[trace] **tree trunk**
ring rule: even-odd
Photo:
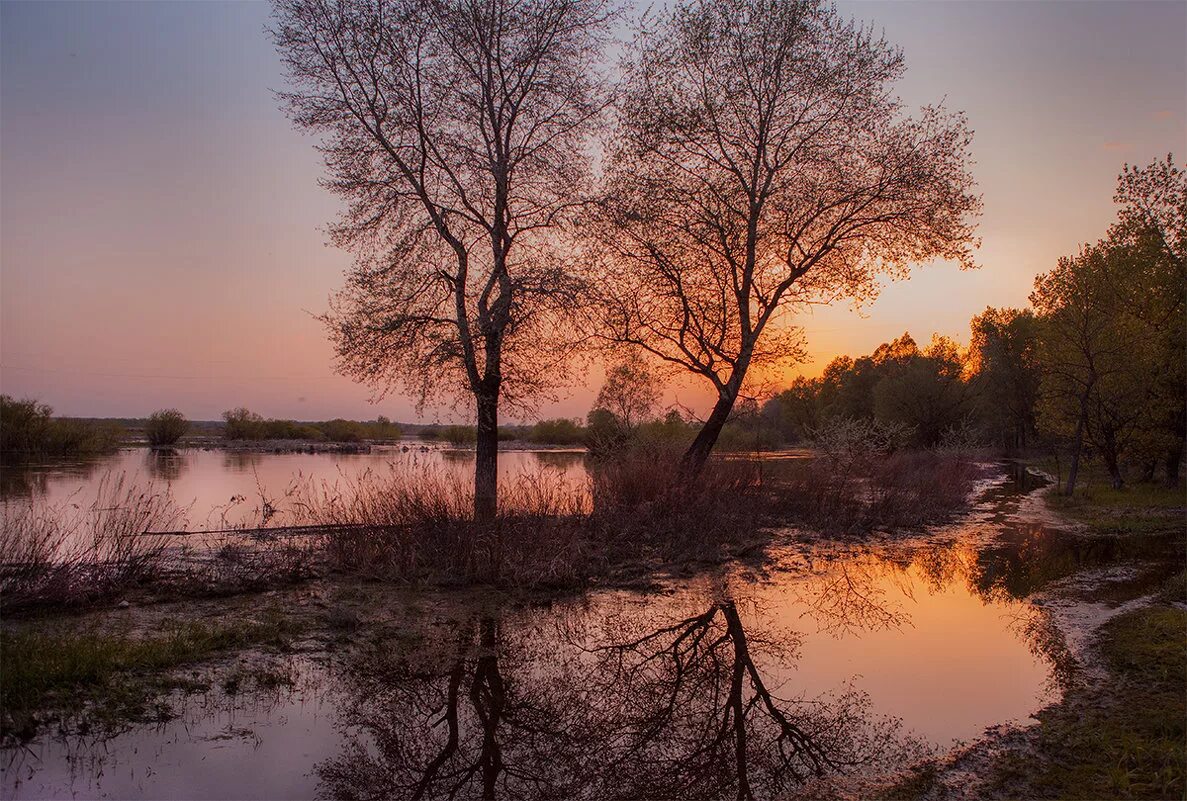
[[[498,408],[498,394],[478,394],[476,398],[477,404],[477,424],[474,511],[475,522],[485,523],[493,521],[497,514]]]
[[[730,413],[734,402],[734,397],[730,395],[721,395],[710,415],[681,459],[680,472],[682,480],[686,483],[694,481],[699,477]]]
[[[1181,411],[1176,416],[1173,428],[1175,438],[1174,443],[1167,451],[1165,463],[1166,485],[1171,488],[1177,487],[1180,479],[1180,469],[1183,459],[1185,447],[1187,443],[1187,419]]]
[[[1111,479],[1111,485],[1113,489],[1120,489],[1124,482],[1120,471],[1118,458],[1112,449],[1105,449],[1102,455]]]
[[[1154,481],[1155,476],[1157,469],[1157,458],[1145,458],[1141,464],[1141,470],[1139,482],[1144,483],[1150,483]]]
[[[1064,494],[1069,497],[1073,495],[1077,479],[1083,444],[1084,417],[1082,413],[1077,422],[1069,468],[1068,479]]]
[[[1103,437],[1105,443],[1101,449],[1101,455],[1105,463],[1110,476],[1112,489],[1120,489],[1124,482],[1121,472],[1119,454],[1114,434],[1110,432]]]

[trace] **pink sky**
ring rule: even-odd
[[[264,31],[269,6],[262,3],[6,3],[0,4],[0,392],[42,399],[64,415],[139,416],[172,405],[195,419],[213,419],[230,406],[245,405],[267,416],[318,419],[331,417],[416,419],[410,401],[397,395],[372,406],[369,390],[332,373],[330,347],[312,313],[322,311],[350,258],[324,245],[324,229],[337,204],[317,183],[321,166],[312,141],[291,130],[269,91],[282,86],[277,60]],[[859,312],[843,306],[802,317],[813,361],[800,369],[814,375],[837,353],[864,353],[908,329],[922,342],[935,330],[967,340],[968,319],[989,305],[1025,305],[1034,275],[1103,232],[1113,217],[1112,188],[1122,164],[1187,153],[1187,3],[985,2],[843,2],[840,9],[878,27],[905,49],[909,70],[899,92],[910,105],[940,101],[966,112],[975,131],[976,174],[985,203],[979,271],[961,272],[946,264],[930,264]],[[564,400],[541,408],[542,416],[584,416],[600,381],[596,374]],[[678,399],[699,406],[702,394],[684,389]],[[426,419],[455,419],[450,409],[426,411]]]

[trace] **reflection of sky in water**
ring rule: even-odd
[[[669,584],[663,592],[601,591],[545,608],[491,607],[459,595],[421,594],[435,613],[387,620],[403,633],[416,628],[424,635],[412,649],[398,639],[367,646],[366,629],[356,635],[356,650],[336,653],[328,665],[298,656],[299,687],[278,696],[248,694],[230,703],[217,693],[189,698],[182,719],[157,727],[141,728],[89,749],[79,741],[36,743],[28,752],[11,752],[3,781],[5,795],[23,797],[80,795],[293,798],[359,793],[362,797],[408,797],[440,754],[447,753],[425,795],[436,798],[467,774],[459,797],[481,796],[493,741],[498,744],[500,797],[543,797],[570,788],[571,771],[586,771],[579,785],[588,798],[643,791],[661,776],[682,776],[690,798],[734,795],[707,766],[719,759],[727,777],[736,731],[728,716],[735,665],[741,665],[750,779],[758,791],[770,788],[779,723],[748,676],[758,677],[781,710],[808,734],[824,736],[825,753],[844,756],[869,748],[892,760],[903,753],[896,747],[884,752],[890,718],[902,718],[898,736],[910,731],[937,745],[978,737],[987,725],[1024,720],[1050,697],[1059,641],[1044,638],[1046,615],[1009,594],[1033,566],[1017,557],[1021,547],[1031,560],[1060,559],[1059,540],[1038,527],[1014,526],[1011,547],[983,548],[985,515],[952,530],[956,545],[780,547],[763,571],[742,567]],[[450,751],[446,718],[451,682],[456,682],[457,747]],[[684,759],[706,735],[726,731],[715,755]],[[840,727],[824,725],[845,710],[861,712]],[[679,687],[672,645],[684,642]],[[700,652],[686,650],[703,620]]]
[[[58,504],[68,501],[83,506],[90,504],[103,477],[124,475],[133,484],[169,489],[178,505],[189,508],[190,528],[217,524],[228,507],[228,522],[250,522],[256,517],[262,493],[283,509],[285,492],[298,483],[345,486],[353,478],[369,470],[384,476],[390,471],[449,471],[468,481],[473,469],[474,451],[449,450],[410,441],[406,446],[376,448],[365,454],[311,453],[268,453],[222,449],[155,452],[147,449],[128,449],[90,463],[48,465],[22,468],[6,465],[0,472],[0,498],[19,503],[34,493],[43,503]],[[583,453],[558,451],[507,451],[500,453],[500,473],[505,482],[546,469],[559,472],[566,482],[579,483],[584,475]]]

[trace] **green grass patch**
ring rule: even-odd
[[[45,720],[93,706],[109,723],[146,718],[152,706],[152,697],[174,689],[197,689],[192,682],[168,675],[173,668],[202,660],[223,651],[252,646],[287,648],[298,631],[296,623],[272,613],[258,620],[221,624],[190,622],[170,624],[157,636],[141,638],[75,632],[60,628],[30,628],[0,633],[0,732],[4,739],[31,737]]]
[[[998,757],[990,784],[1012,797],[1075,799],[1159,799],[1184,797],[1187,754],[1187,709],[1184,693],[1187,682],[1187,611],[1159,604],[1121,615],[1102,627],[1097,644],[1110,674],[1103,687],[1072,689],[1061,703],[1041,712],[1034,753],[1012,751]]]
[[[1082,468],[1075,492],[1072,496],[1064,495],[1061,487],[1055,487],[1046,497],[1051,507],[1088,526],[1098,533],[1129,534],[1144,534],[1170,530],[1183,530],[1187,519],[1187,485],[1170,488],[1158,482],[1144,483],[1138,482],[1128,483],[1120,489],[1114,489],[1102,466],[1087,462]],[[1034,460],[1033,465],[1055,476],[1059,475],[1055,462],[1049,460]],[[1066,475],[1066,464],[1062,471]]]

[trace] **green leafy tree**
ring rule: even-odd
[[[1128,313],[1115,286],[1136,256],[1121,243],[1106,240],[1083,248],[1077,256],[1061,258],[1056,268],[1038,277],[1030,301],[1043,320],[1040,356],[1043,368],[1043,405],[1045,424],[1070,440],[1071,456],[1066,494],[1074,493],[1085,444],[1091,445],[1104,462],[1115,488],[1123,485],[1122,458],[1151,413],[1154,348],[1137,318]]]
[[[171,447],[189,432],[189,423],[181,412],[175,409],[167,409],[154,412],[148,419],[145,430],[149,444],[153,447]]]
[[[913,431],[915,444],[930,447],[939,443],[947,431],[956,428],[971,411],[971,394],[963,377],[964,357],[957,345],[947,337],[935,336],[928,348],[923,351],[893,348],[900,340],[875,352],[875,358],[881,374],[873,391],[875,419],[882,423],[897,424]]]
[[[987,308],[984,312],[972,318],[968,368],[979,419],[996,442],[1000,442],[1007,452],[1025,449],[1036,431],[1036,413],[1041,373],[1039,358],[1039,327],[1037,319],[1031,310]]]
[[[1132,251],[1141,255],[1129,263],[1133,272],[1116,283],[1128,311],[1140,320],[1155,343],[1156,367],[1152,379],[1159,409],[1154,424],[1146,439],[1153,451],[1161,450],[1168,486],[1178,485],[1187,439],[1187,171],[1176,166],[1172,155],[1143,167],[1125,165],[1119,179],[1114,200],[1120,205],[1119,220],[1110,235],[1129,242]]]

